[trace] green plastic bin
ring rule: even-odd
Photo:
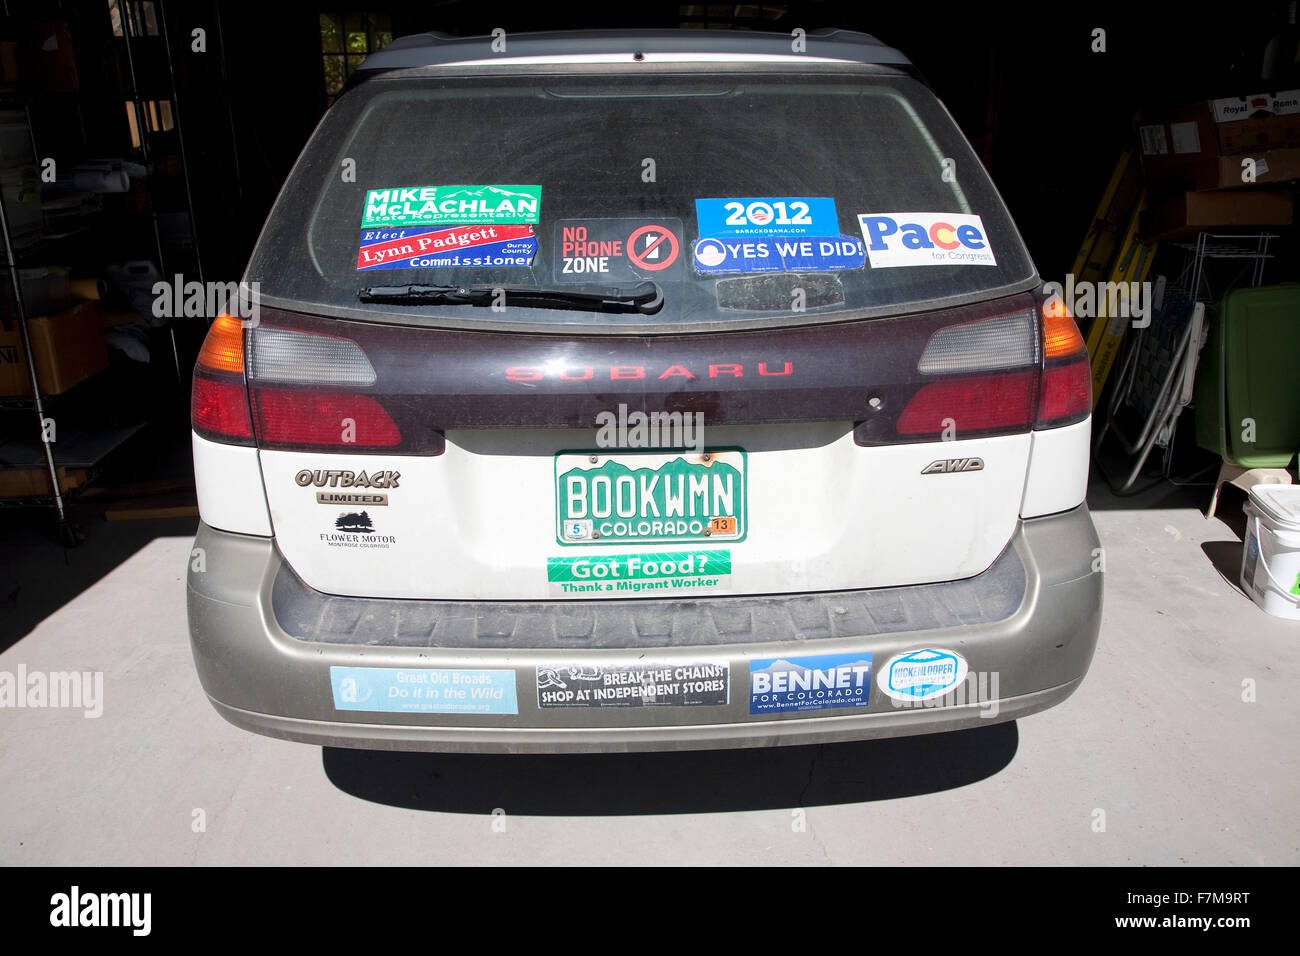
[[[1300,446],[1300,283],[1285,283],[1280,285],[1233,290],[1207,311],[1208,339],[1200,357],[1195,380],[1196,436],[1198,445],[1221,456],[1225,462],[1248,468],[1288,466]],[[1253,427],[1254,442],[1247,440]]]

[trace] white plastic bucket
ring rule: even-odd
[[[1243,510],[1248,514],[1240,581],[1243,588],[1262,609],[1273,616],[1300,621],[1300,486],[1271,484],[1253,486]]]

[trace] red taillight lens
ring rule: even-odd
[[[943,380],[925,385],[917,391],[899,417],[896,428],[900,436],[940,435],[949,430],[959,439],[967,432],[986,433],[992,431],[1026,429],[1032,421],[1038,376],[1036,369],[1009,373]]]
[[[360,450],[370,448],[392,448],[401,443],[401,433],[388,412],[372,397],[361,394],[307,390],[254,387],[252,393],[258,443],[264,447],[307,446]]]
[[[253,435],[244,383],[212,380],[196,370],[193,382],[191,401],[192,428],[203,437],[226,443],[251,444]]]
[[[1091,371],[1085,343],[1069,312],[1059,300],[1048,299],[1042,306],[1044,347],[1045,358],[1036,429],[1064,426],[1088,419],[1091,411]]]
[[[191,421],[194,431],[203,438],[227,444],[252,445],[254,441],[243,369],[243,328],[239,320],[227,315],[221,315],[211,324],[200,351],[194,372],[191,397]]]

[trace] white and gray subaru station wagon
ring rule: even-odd
[[[1086,504],[1091,389],[1085,346],[1069,313],[1049,298],[1000,197],[952,119],[904,56],[864,34],[824,30],[796,36],[697,31],[620,31],[477,38],[409,36],[368,59],[319,125],[275,202],[244,277],[252,308],[214,322],[194,370],[193,445],[201,523],[188,576],[188,624],[200,681],[219,714],[246,730],[329,746],[446,751],[535,752],[674,750],[785,745],[949,731],[1018,718],[1061,702],[1080,685],[1094,653],[1103,601],[1097,537]]]

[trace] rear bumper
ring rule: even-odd
[[[955,610],[935,617],[949,626],[918,626],[918,618],[901,615],[894,630],[888,614],[874,614],[867,633],[797,628],[792,622],[788,634],[750,629],[733,642],[692,642],[671,641],[555,646],[555,636],[530,642],[525,632],[506,642],[480,639],[475,647],[378,641],[363,624],[390,610],[396,619],[428,602],[356,602],[358,643],[340,643],[336,632],[326,639],[303,639],[301,620],[290,625],[295,637],[277,619],[274,594],[283,566],[272,539],[224,533],[202,525],[194,546],[203,549],[202,571],[191,564],[187,588],[191,643],[201,683],[217,711],[237,726],[271,736],[329,746],[432,751],[561,753],[707,749],[820,743],[948,731],[1018,718],[1050,707],[1072,694],[1088,669],[1096,644],[1102,608],[1102,573],[1092,571],[1099,542],[1086,506],[1066,513],[1022,521],[1008,556],[1024,569],[1014,577],[1023,594],[1000,619],[952,624],[969,618],[970,582],[932,587],[925,600]],[[538,671],[579,666],[602,669],[689,666],[726,664],[727,692],[680,703],[587,707],[540,706]],[[508,700],[480,713],[380,711],[340,702],[338,673],[331,668],[403,669],[404,674],[495,671],[497,687],[507,684]],[[830,709],[751,712],[751,662],[825,656],[847,661],[872,661],[869,703]],[[968,664],[969,677],[945,696],[925,701],[898,701],[887,695],[878,678],[892,658],[921,649],[951,653]],[[893,598],[910,589],[890,589],[852,594]],[[995,586],[1006,588],[1005,564]],[[340,599],[323,599],[336,613]],[[640,601],[647,609],[670,602]],[[555,604],[569,613],[576,605]]]

